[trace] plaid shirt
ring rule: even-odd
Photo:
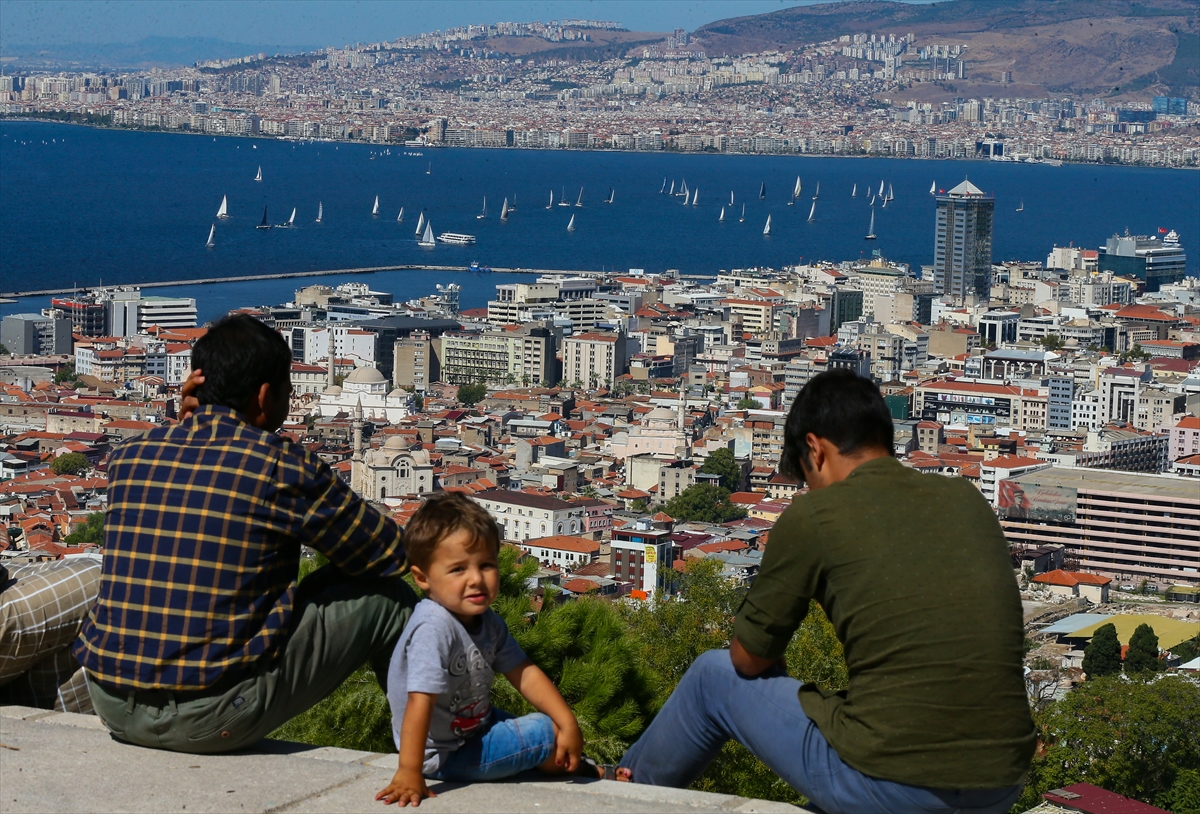
[[[401,529],[396,523],[367,504],[338,479],[332,469],[299,445],[245,423],[230,409],[209,404],[179,425],[155,429],[121,446],[111,455],[103,573],[99,596],[74,647],[77,658],[92,676],[113,689],[205,690],[229,672],[244,673],[258,661],[278,654],[287,635],[294,605],[301,545],[310,545],[351,577],[395,577],[404,569]]]

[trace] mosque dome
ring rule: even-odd
[[[326,388],[323,392],[323,394],[334,396],[342,394],[342,388],[337,385],[333,385]]]
[[[368,365],[356,369],[345,378],[344,383],[365,384],[375,384],[382,383],[386,381],[381,373],[373,366]]]
[[[408,444],[402,436],[398,435],[393,435],[383,444],[383,449],[387,450],[404,452],[408,450]]]

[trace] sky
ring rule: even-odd
[[[706,23],[730,17],[763,13],[821,0],[490,0],[486,2],[453,0],[0,0],[0,45],[42,45],[132,42],[150,36],[177,37],[207,37],[248,44],[335,46],[358,42],[373,42],[466,24],[580,18],[619,21],[632,30],[664,32],[680,26],[690,31]]]

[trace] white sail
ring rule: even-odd
[[[1020,203],[1018,207],[1015,211],[1020,212],[1024,211],[1024,205],[1023,198],[1020,198]]]
[[[697,205],[698,197],[698,187],[693,193],[692,200],[691,204],[693,207]]]
[[[435,245],[435,241],[432,228],[431,227],[431,222],[426,222],[424,234],[418,244],[423,247],[431,247]]]
[[[293,226],[296,214],[296,208],[294,207],[290,216],[286,224],[288,226]]]
[[[545,208],[550,209],[554,206],[554,201],[553,192],[551,189],[550,194],[550,198],[548,206]]]
[[[379,199],[376,195],[371,213],[373,216],[377,216],[379,211]]]
[[[686,180],[683,180],[682,185],[682,189],[681,193],[683,197],[687,198],[689,194],[689,190],[686,183]]]
[[[875,239],[876,237],[874,228],[875,214],[874,210],[872,207],[870,223],[868,233],[865,237],[868,239]]]
[[[253,179],[257,182],[262,182],[262,170],[260,165],[257,171],[256,177]]]
[[[880,197],[884,196],[884,189],[885,183],[883,179],[881,179],[880,188],[879,186],[878,196]]]
[[[725,219],[725,206],[722,206],[718,220],[722,223]]]
[[[814,197],[808,218],[808,222],[812,222],[814,220],[816,200]]]
[[[318,223],[322,222],[323,216],[323,202],[319,202],[317,217],[315,222]]]
[[[567,228],[567,232],[572,232],[576,230],[574,224],[575,220],[575,216],[573,212],[570,219]]]
[[[761,200],[765,199],[765,181],[760,184],[759,199]]]
[[[509,207],[508,200],[506,197],[503,202],[500,218],[501,222],[506,222],[508,218],[509,212]]]
[[[769,236],[771,229],[771,216],[769,214],[764,227],[763,234],[765,236]]]
[[[615,190],[610,186],[610,192],[608,197],[605,202],[609,204],[613,203],[615,196]]]
[[[889,183],[888,187],[887,198],[888,200],[892,200],[894,197],[893,185]]]
[[[800,196],[802,191],[802,185],[800,176],[797,176],[793,192],[793,197],[795,198]]]
[[[673,196],[675,193],[675,182],[673,179],[671,182],[670,189],[668,194]]]
[[[935,180],[931,183],[931,187],[929,193],[929,194],[933,195],[936,194],[936,180]]]
[[[485,219],[487,216],[487,203],[486,196],[484,196],[483,201],[482,209],[481,214],[477,215],[477,219]]]
[[[814,201],[818,199],[819,195],[820,187],[820,182],[818,181],[814,194],[813,199]]]
[[[207,248],[211,248],[215,247],[215,224],[212,224],[210,228],[210,233],[207,240],[206,245]]]
[[[743,205],[741,215],[739,222],[744,222],[745,218],[745,205],[743,202]]]
[[[217,218],[224,219],[228,217],[227,210],[227,196],[223,196],[223,198],[217,213]]]
[[[661,189],[660,187],[660,194],[662,194],[666,189],[667,183],[667,179],[665,176],[664,179]]]
[[[420,213],[418,222],[416,228],[415,233],[418,237],[422,234],[425,224],[425,217],[423,212]]]
[[[729,205],[731,208],[734,204],[734,193],[731,189],[730,196],[730,200]]]
[[[856,182],[853,186],[852,191],[852,197],[856,197],[857,193],[857,185]]]
[[[401,207],[398,214],[397,220],[398,224],[403,222],[404,207]]]
[[[574,207],[582,208],[582,199],[583,187],[581,187]]]
[[[429,162],[426,173],[427,175],[431,175],[431,169],[432,167],[431,162]]]
[[[689,206],[690,200],[689,201],[689,196],[685,194],[683,198],[683,206],[685,207]]]
[[[564,207],[571,207],[570,201],[566,199],[565,194],[565,185],[560,192],[560,199],[557,206]]]

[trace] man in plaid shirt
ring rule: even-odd
[[[192,753],[222,752],[247,747],[323,699],[364,662],[371,662],[382,685],[392,650],[417,600],[401,576],[405,569],[401,528],[352,492],[322,460],[278,435],[289,404],[291,351],[279,334],[251,317],[239,314],[218,321],[194,346],[192,362],[204,376],[195,393],[200,406],[177,425],[155,429],[117,449],[109,463],[109,505],[100,593],[74,649],[89,676],[95,709],[115,737],[140,745]],[[327,556],[329,563],[297,583],[302,544]]]

